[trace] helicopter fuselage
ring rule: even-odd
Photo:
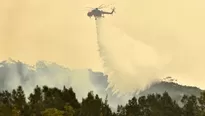
[[[113,14],[114,10],[113,8],[112,12],[107,12],[100,10],[97,8],[95,8],[95,9],[87,13],[87,16],[91,18],[93,15],[95,18],[96,19],[102,17],[104,17],[104,14]]]
[[[102,11],[98,10],[99,9],[95,9],[90,12],[88,12],[88,16],[90,17],[94,16],[95,17],[102,17]]]

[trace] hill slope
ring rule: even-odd
[[[11,90],[15,88],[20,85],[24,88],[26,95],[30,94],[35,86],[38,85],[40,86],[45,85],[52,87],[57,87],[62,88],[64,85],[68,87],[72,86],[79,100],[83,97],[86,97],[89,91],[94,91],[94,93],[98,94],[105,99],[106,94],[108,94],[109,102],[112,106],[112,107],[116,107],[117,104],[125,104],[130,97],[133,95],[129,95],[118,97],[112,94],[111,89],[106,90],[108,85],[107,76],[100,72],[94,72],[90,69],[76,70],[72,70],[59,65],[55,63],[49,63],[44,61],[40,61],[35,64],[35,66],[31,66],[22,62],[10,59],[0,62],[0,90],[6,89]],[[137,96],[147,95],[153,93],[162,93],[167,91],[173,99],[179,101],[182,95],[185,94],[189,95],[193,94],[199,96],[201,89],[194,87],[184,86],[171,82],[166,82],[162,82],[156,83],[152,85],[147,89],[139,93]]]
[[[172,99],[176,100],[179,104],[180,102],[180,101],[184,94],[185,95],[191,95],[200,96],[200,92],[202,91],[200,88],[188,86],[179,85],[179,84],[171,82],[167,82],[161,81],[163,82],[156,83],[154,84],[149,88],[139,93],[138,97],[141,96],[142,96],[155,93],[161,94],[166,91],[167,92],[168,92]]]

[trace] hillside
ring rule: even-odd
[[[200,93],[202,90],[200,88],[188,86],[179,85],[179,84],[172,82],[168,82],[162,81],[162,82],[154,84],[149,88],[141,92],[140,92],[138,96],[142,96],[155,93],[161,94],[166,91],[167,92],[168,92],[171,98],[175,100],[179,103],[180,103],[180,101],[183,95],[194,95],[198,97],[199,95],[200,97]]]
[[[94,93],[98,94],[104,98],[108,93],[108,99],[110,104],[114,107],[118,104],[125,104],[130,97],[133,96],[129,95],[118,97],[112,94],[111,89],[106,90],[108,85],[107,76],[100,72],[95,72],[90,69],[76,70],[72,70],[68,68],[59,65],[55,63],[50,63],[43,61],[38,61],[33,67],[20,61],[17,61],[10,59],[0,62],[0,90],[11,90],[15,88],[20,85],[24,88],[26,95],[30,94],[36,85],[42,86],[40,85],[47,85],[50,87],[57,87],[62,88],[64,85],[68,87],[72,86],[76,92],[78,100],[82,100],[82,97],[86,97],[87,93],[90,91],[94,91]],[[171,82],[165,82],[163,81],[158,83],[154,84],[149,88],[141,92],[137,96],[147,95],[153,93],[162,93],[166,91],[169,93],[172,98],[178,101],[184,93],[189,95],[192,94],[199,96],[201,89],[194,87],[184,86]]]

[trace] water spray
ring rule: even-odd
[[[107,25],[102,18],[99,18],[95,21],[96,25],[97,41],[99,54],[101,58],[103,65],[104,71],[108,76],[108,81],[109,85],[107,89],[112,88],[113,93],[120,94],[120,95],[131,94],[136,91],[144,89],[146,87],[154,81],[158,75],[156,72],[158,72],[158,55],[154,49],[140,41],[138,41],[127,35],[122,31],[119,29],[112,26]]]

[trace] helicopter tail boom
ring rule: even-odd
[[[111,12],[106,12],[102,11],[102,14],[111,14],[115,13],[115,8],[113,8]]]

